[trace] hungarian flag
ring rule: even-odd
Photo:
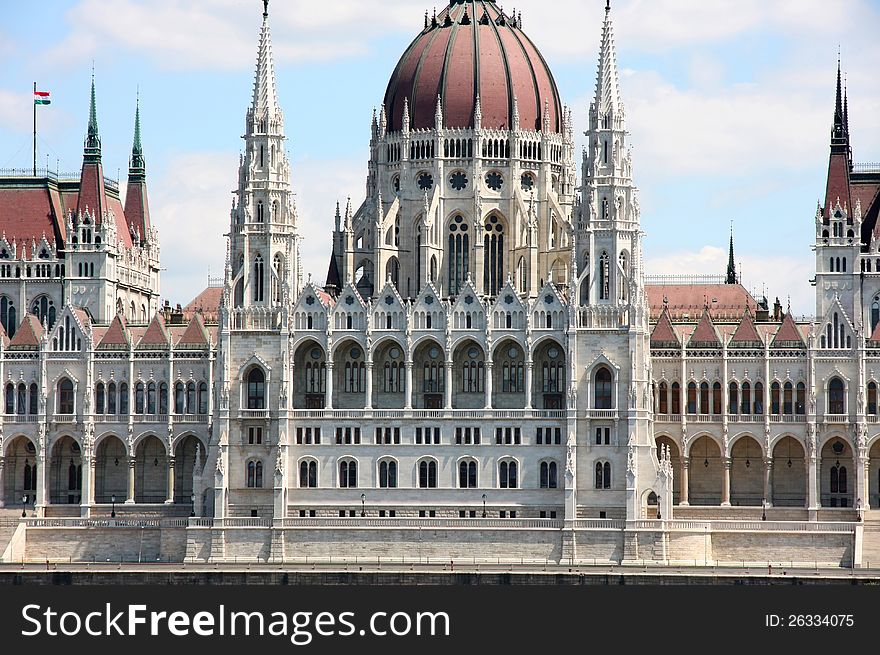
[[[35,105],[47,105],[51,104],[50,96],[50,92],[40,91],[34,91],[34,101]]]

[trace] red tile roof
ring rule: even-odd
[[[206,323],[217,323],[219,320],[219,310],[224,289],[221,287],[208,287],[182,309],[185,320],[191,320],[197,313],[201,313]]]
[[[704,309],[703,314],[695,330],[691,335],[688,345],[691,347],[706,347],[710,346],[717,347],[721,346],[710,315],[708,310]]]
[[[646,290],[652,320],[658,320],[665,305],[668,307],[672,320],[694,320],[708,304],[715,320],[738,320],[746,309],[754,313],[759,304],[741,284],[683,284],[681,285],[647,285]]]
[[[774,347],[787,347],[796,343],[803,346],[804,342],[800,332],[790,313],[785,315],[779,329],[776,333],[770,345]]]
[[[119,315],[115,316],[97,347],[99,349],[127,349],[131,343],[124,317]]]
[[[763,341],[758,333],[750,312],[746,311],[743,316],[731,339],[731,343],[759,343],[763,344]]]
[[[24,319],[18,328],[13,338],[7,346],[11,349],[39,349],[40,341],[44,333],[43,328],[39,321],[38,317],[32,314],[26,314]]]
[[[56,231],[58,208],[54,207],[47,187],[37,187],[33,188],[0,188],[0,233],[4,234],[9,242],[17,242],[20,257],[30,258],[30,247],[25,247],[26,243],[40,240],[44,234],[51,244],[61,237],[61,233]]]
[[[838,202],[844,207],[851,217],[853,206],[850,191],[849,162],[846,154],[838,153],[831,153],[829,164],[824,211],[824,216],[828,218]]]
[[[165,325],[164,320],[161,315],[157,313],[153,318],[142,337],[137,345],[138,348],[166,347],[171,343]]]
[[[196,313],[190,321],[185,330],[177,342],[177,346],[185,345],[190,346],[208,346],[209,342],[207,334],[200,314]]]
[[[664,309],[661,314],[659,319],[651,335],[650,340],[651,346],[656,347],[670,347],[673,343],[676,347],[680,347],[680,340],[676,334],[671,322],[668,311]]]

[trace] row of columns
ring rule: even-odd
[[[856,475],[856,484],[854,496],[860,504],[861,509],[869,509],[869,477],[868,473],[869,463],[869,458],[857,457],[853,459]],[[820,507],[820,490],[818,486],[820,458],[813,457],[807,460],[809,464],[807,472],[807,503],[810,508]],[[732,467],[733,458],[722,458],[722,479],[721,506],[730,506],[730,474]],[[684,506],[689,505],[689,480],[690,458],[685,456],[681,461],[681,484],[679,505]],[[763,481],[763,497],[768,507],[772,505],[772,496],[771,475],[774,465],[774,459],[763,459],[764,470]]]

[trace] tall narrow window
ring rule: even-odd
[[[831,381],[828,388],[829,400],[829,414],[843,414],[845,409],[844,384],[840,378],[835,377]]]
[[[252,282],[253,288],[253,298],[255,302],[262,302],[264,297],[264,263],[261,255],[257,254],[254,261],[254,278]]]
[[[437,488],[437,463],[432,460],[424,460],[419,463],[419,488]]]
[[[687,414],[697,414],[697,390],[695,382],[689,382],[687,388]]]
[[[868,383],[867,390],[867,413],[870,415],[877,415],[877,386],[876,382],[872,381]]]
[[[504,282],[504,225],[497,215],[491,215],[485,223],[484,248],[484,289],[487,294],[493,296],[497,294]]]
[[[63,378],[58,384],[58,413],[61,414],[70,415],[74,413],[74,390],[72,381],[67,378]]]
[[[715,382],[713,385],[712,412],[712,414],[717,415],[722,414],[722,409],[723,405],[722,398],[722,388],[720,382]]]
[[[460,291],[466,280],[469,269],[469,250],[470,240],[468,232],[469,228],[467,223],[461,215],[455,215],[449,226],[447,259],[448,263],[448,293],[453,296]]]
[[[248,373],[247,380],[247,409],[265,409],[265,375],[261,368],[255,367]]]
[[[674,415],[678,415],[681,413],[681,409],[680,386],[678,382],[673,382],[671,389],[671,413]]]
[[[770,396],[771,404],[770,412],[772,415],[776,415],[780,414],[780,386],[778,382],[774,381],[771,385],[771,398]]]
[[[602,367],[595,373],[595,409],[611,409],[613,406],[613,380],[611,372],[606,367]]]
[[[8,337],[12,338],[15,334],[17,326],[17,313],[12,300],[3,295],[0,299],[0,322]]]
[[[600,291],[600,300],[606,300],[610,298],[610,277],[609,258],[607,252],[603,252],[599,259]]]
[[[661,382],[658,387],[659,398],[658,399],[658,413],[663,415],[668,414],[668,386],[666,382]]]
[[[793,412],[793,387],[791,382],[785,382],[783,389],[783,413],[790,416]]]

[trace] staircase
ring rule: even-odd
[[[0,509],[0,555],[2,555],[10,541],[18,525],[21,518],[21,509]]]

